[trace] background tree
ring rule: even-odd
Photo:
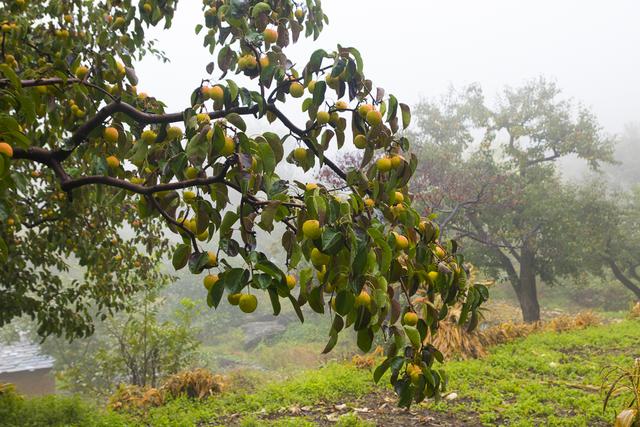
[[[99,324],[97,334],[86,340],[77,340],[70,344],[60,339],[47,340],[44,345],[44,350],[55,357],[61,381],[65,390],[103,397],[108,396],[121,384],[156,387],[163,378],[190,367],[197,361],[199,344],[197,337],[198,331],[194,326],[194,319],[198,314],[193,301],[182,299],[180,308],[176,310],[170,320],[159,319],[159,311],[164,303],[155,290],[144,293],[130,302],[136,309],[127,314],[122,313]]]
[[[501,95],[495,108],[486,107],[480,88],[473,86],[462,93],[450,93],[440,104],[425,102],[418,106],[417,133],[422,161],[416,174],[413,191],[430,211],[439,213],[439,224],[460,238],[467,238],[467,251],[479,265],[496,269],[504,273],[516,293],[525,321],[539,321],[540,311],[537,296],[537,277],[551,284],[562,276],[579,272],[582,268],[582,242],[576,239],[581,222],[577,214],[580,204],[572,187],[564,184],[557,170],[557,160],[570,155],[586,160],[593,169],[612,159],[612,140],[603,136],[595,117],[587,110],[560,98],[560,91],[554,83],[539,78],[516,89],[506,89]]]
[[[148,281],[149,262],[167,252],[167,242],[162,233],[167,228],[182,237],[172,254],[173,267],[205,275],[209,305],[217,308],[224,294],[245,313],[256,310],[256,292],[266,291],[277,316],[283,298],[291,303],[301,320],[304,303],[317,311],[335,314],[326,351],[330,351],[344,326],[357,330],[359,348],[369,351],[376,333],[383,329],[395,338],[375,378],[389,369],[403,406],[438,394],[443,382],[432,364],[441,355],[424,340],[428,329],[434,331],[450,305],[462,300],[465,314],[475,324],[478,306],[486,299],[486,288],[467,283],[462,255],[438,241],[435,226],[412,209],[406,188],[417,162],[403,133],[411,121],[409,108],[365,78],[362,58],[356,49],[339,45],[332,51],[317,49],[302,67],[293,66],[284,49],[302,36],[317,38],[327,20],[318,1],[308,0],[302,7],[291,1],[204,1],[204,22],[195,28],[214,58],[206,72],[220,72],[219,79],[207,78],[194,88],[186,109],[169,114],[159,99],[136,91],[135,61],[151,53],[163,58],[143,29],[163,23],[168,29],[178,2],[170,0],[110,0],[98,2],[52,0],[38,3],[11,2],[0,7],[5,64],[1,65],[0,130],[1,137],[0,194],[3,324],[22,314],[38,316],[41,333],[85,334],[91,331],[85,313],[94,305],[101,313],[120,308],[138,281],[126,279],[138,275]],[[346,183],[340,197],[321,186],[284,180],[276,173],[277,166],[284,160],[308,171],[318,163],[329,167]],[[343,171],[325,155],[331,143],[343,147],[350,128],[356,145],[365,151],[359,168]],[[277,266],[257,245],[256,228],[282,233],[282,247],[287,255],[285,266]],[[77,257],[86,268],[85,282],[65,285],[55,278],[70,257]],[[286,132],[249,133],[245,117],[282,124]],[[308,122],[298,125],[282,111],[279,104],[296,100]],[[131,227],[135,237],[125,243],[119,236],[122,229]],[[285,156],[285,141],[292,141],[297,147]],[[234,73],[247,87],[227,77]],[[298,267],[299,278],[289,273]]]
[[[609,189],[606,182],[591,180],[584,184],[576,193],[580,201],[579,214],[582,234],[579,238],[586,261],[585,264],[591,272],[607,278],[613,277],[635,295],[636,299],[640,301],[640,226],[640,187],[636,187],[626,191]]]

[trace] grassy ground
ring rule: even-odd
[[[548,332],[532,335],[520,341],[494,348],[486,359],[448,362],[446,368],[451,378],[449,391],[457,393],[457,398],[436,403],[430,402],[413,407],[410,412],[395,410],[395,398],[385,386],[375,387],[369,370],[358,369],[347,363],[329,363],[320,369],[290,373],[286,379],[263,381],[263,377],[255,376],[240,388],[203,402],[195,402],[179,399],[143,414],[125,416],[94,408],[90,411],[76,400],[59,398],[35,399],[25,403],[16,425],[52,425],[127,426],[132,425],[175,426],[198,426],[238,425],[246,427],[257,426],[304,426],[331,425],[361,427],[375,425],[546,425],[585,426],[610,425],[613,413],[602,414],[602,396],[599,391],[602,368],[613,364],[630,365],[634,357],[640,356],[640,322],[624,321],[578,331],[559,333]],[[56,413],[53,422],[45,412]],[[90,422],[85,418],[91,411]]]
[[[541,424],[575,426],[609,425],[613,414],[602,415],[602,396],[600,392],[602,368],[614,364],[630,366],[634,358],[640,355],[640,324],[636,321],[625,321],[579,331],[560,333],[549,332],[532,335],[521,341],[497,347],[483,360],[453,362],[448,364],[447,370],[451,378],[450,389],[458,393],[460,399],[431,406],[436,409],[455,413],[476,415],[481,422],[492,425],[501,424],[525,426]]]

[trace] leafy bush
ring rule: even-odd
[[[11,384],[0,384],[0,420],[11,420],[13,415],[17,413],[23,404],[23,398],[19,395],[17,393],[14,386]]]
[[[4,427],[38,427],[42,426],[55,427],[68,427],[72,426],[85,427],[116,427],[130,425],[126,419],[115,414],[103,411],[88,403],[83,401],[77,396],[70,397],[53,395],[28,399],[18,394],[11,384],[0,385],[0,424]]]

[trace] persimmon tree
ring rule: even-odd
[[[26,0],[7,2],[0,10],[2,24],[1,107],[0,203],[2,274],[2,324],[23,313],[38,317],[42,334],[91,332],[81,327],[87,318],[76,314],[117,309],[132,292],[130,275],[151,275],[150,263],[170,250],[173,266],[203,276],[209,306],[218,307],[224,297],[245,312],[252,312],[258,303],[255,293],[266,292],[277,316],[283,300],[291,304],[302,321],[302,305],[334,316],[326,352],[336,344],[340,330],[353,326],[360,349],[369,351],[376,333],[391,338],[386,359],[374,374],[376,381],[389,369],[402,406],[438,394],[445,382],[433,363],[442,356],[425,338],[429,329],[434,332],[452,304],[463,303],[462,322],[476,323],[478,306],[487,298],[484,287],[468,284],[462,256],[453,245],[440,243],[436,225],[413,210],[407,187],[417,162],[404,131],[410,123],[410,109],[365,77],[362,58],[355,48],[339,46],[334,50],[316,49],[305,64],[294,65],[284,50],[302,36],[315,39],[328,21],[318,1],[204,1],[204,21],[196,27],[212,57],[204,78],[185,99],[185,110],[167,113],[160,99],[136,91],[135,61],[149,54],[164,57],[144,31],[150,26],[170,26],[178,1],[164,0],[94,2],[59,0],[40,2]],[[340,190],[282,179],[276,171],[284,161],[306,170],[325,164],[344,182]],[[286,263],[279,266],[257,248],[257,229],[281,234]],[[327,155],[330,146],[350,146],[353,135],[355,146],[364,151],[359,167],[343,171]],[[84,283],[63,284],[57,276],[74,256],[87,268]],[[245,118],[268,123],[279,122],[287,131],[250,132]],[[294,103],[309,118],[300,124],[281,110],[283,103]],[[164,231],[179,234],[183,241],[170,249]],[[122,230],[132,228],[134,238],[124,241]],[[295,149],[285,153],[285,142],[295,144]]]

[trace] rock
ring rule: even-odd
[[[458,397],[457,393],[453,392],[448,394],[447,394],[445,398],[447,400],[453,400],[457,398]]]
[[[243,331],[245,336],[244,342],[244,346],[246,350],[253,348],[263,341],[277,336],[281,334],[286,330],[286,326],[276,320],[269,321],[251,322],[245,324],[243,327]]]

